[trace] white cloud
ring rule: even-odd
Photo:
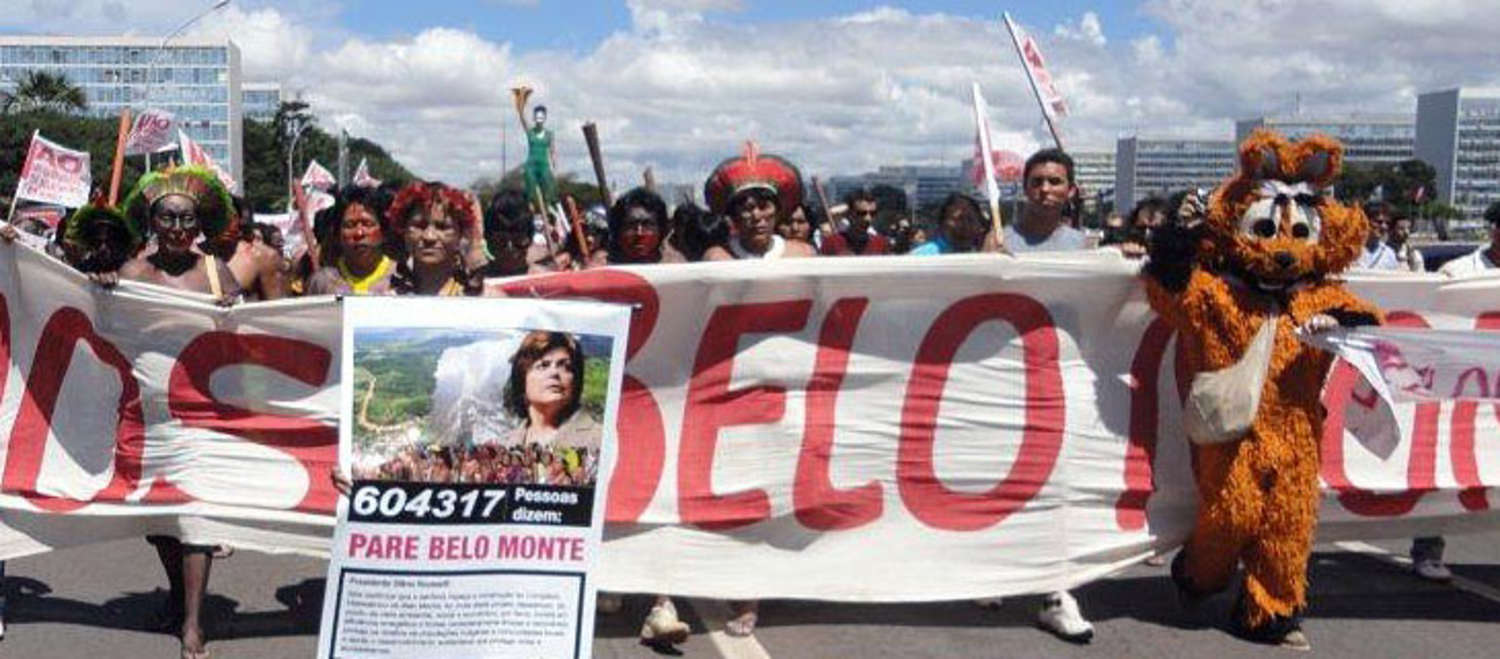
[[[1084,13],[1076,25],[1070,22],[1057,25],[1054,29],[1054,34],[1067,39],[1072,39],[1086,42],[1099,47],[1106,46],[1107,39],[1103,33],[1101,21],[1095,12],[1090,11]]]
[[[700,182],[711,166],[749,138],[798,162],[809,175],[855,173],[892,163],[954,163],[972,153],[969,82],[983,84],[995,131],[1029,146],[1050,141],[999,22],[885,7],[828,19],[750,24],[712,13],[741,8],[735,0],[630,0],[632,23],[603,39],[591,51],[518,51],[459,27],[433,28],[390,40],[349,34],[337,27],[335,5],[300,0],[289,9],[227,9],[204,23],[199,33],[229,35],[241,45],[247,78],[270,78],[303,91],[317,113],[381,143],[420,174],[459,183],[500,172],[502,129],[507,132],[510,165],[519,163],[523,147],[507,88],[522,80],[550,110],[563,170],[589,171],[578,126],[589,119],[598,123],[611,177],[631,185],[648,164],[662,181]],[[1289,109],[1298,92],[1309,111],[1414,111],[1414,93],[1447,86],[1500,84],[1493,57],[1500,27],[1484,4],[1409,0],[1327,0],[1316,7],[1289,0],[1148,0],[1141,10],[1165,26],[1163,33],[1108,40],[1098,16],[1090,12],[1048,30],[1031,24],[1074,114],[1061,127],[1071,149],[1111,148],[1119,135],[1135,133],[1231,137],[1233,119]],[[0,26],[26,25],[37,31],[118,32],[120,0],[24,1]],[[156,16],[185,16],[202,1],[136,0],[129,5],[130,29],[144,34],[168,30]]]

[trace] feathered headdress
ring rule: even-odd
[[[89,243],[91,236],[89,229],[96,224],[101,223],[113,224],[125,230],[131,238],[127,250],[132,251],[141,244],[142,238],[134,229],[126,217],[119,209],[105,205],[100,199],[79,208],[65,221],[62,242],[71,247],[85,249],[98,247]]]
[[[233,203],[228,191],[210,169],[197,166],[180,166],[168,170],[149,173],[141,177],[125,201],[123,208],[130,233],[139,241],[149,234],[151,211],[157,201],[168,195],[181,195],[194,199],[195,213],[205,237],[214,239],[228,226]]]
[[[705,197],[712,211],[721,214],[727,212],[731,200],[741,193],[754,189],[768,190],[777,195],[779,210],[787,212],[801,204],[803,193],[801,174],[797,167],[782,157],[769,154],[761,154],[755,142],[746,142],[742,155],[724,160],[713,171],[707,180],[704,189]]]

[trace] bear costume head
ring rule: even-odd
[[[1359,207],[1340,203],[1325,192],[1340,172],[1344,150],[1336,140],[1319,134],[1294,142],[1263,128],[1256,131],[1239,146],[1239,170],[1216,189],[1209,200],[1197,256],[1200,264],[1240,277],[1247,284],[1266,291],[1283,291],[1299,282],[1315,280],[1344,270],[1359,257],[1368,232],[1368,222]]]

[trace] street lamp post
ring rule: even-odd
[[[309,122],[301,118],[293,118],[288,126],[288,131],[291,136],[287,156],[287,174],[289,185],[296,185],[295,179],[294,160],[296,146],[302,134],[308,126]]]
[[[214,4],[190,18],[164,37],[160,43],[148,66],[144,103],[146,110],[150,108],[151,93],[155,85],[154,72],[170,41],[189,27],[208,15],[229,5],[232,0],[217,0]],[[145,156],[146,171],[151,171],[149,151]]]

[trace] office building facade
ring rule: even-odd
[[[1459,88],[1418,95],[1415,152],[1417,157],[1433,166],[1436,171],[1436,199],[1456,207],[1470,220],[1478,220],[1489,205],[1500,202],[1500,88],[1481,89]]]
[[[826,186],[830,204],[839,204],[846,193],[856,188],[886,185],[902,190],[906,194],[909,209],[914,210],[937,205],[950,193],[965,191],[967,183],[964,177],[964,165],[954,166],[881,166],[876,172],[855,176],[837,176],[830,179]]]
[[[1175,192],[1200,188],[1211,190],[1235,169],[1235,143],[1227,140],[1175,139],[1150,139],[1133,136],[1119,139],[1116,144],[1114,198],[1117,208],[1123,214],[1140,201],[1151,196],[1166,197]]]
[[[1414,157],[1415,123],[1409,114],[1337,115],[1333,116],[1265,116],[1236,122],[1236,142],[1244,141],[1256,128],[1265,127],[1271,129],[1291,139],[1301,139],[1316,133],[1321,133],[1337,139],[1344,145],[1346,163],[1366,166],[1394,164]]]
[[[117,117],[125,107],[137,111],[153,106],[173,113],[184,131],[238,180],[243,180],[241,71],[240,52],[232,41],[176,39],[163,49],[159,38],[118,37],[0,36],[0,88],[11,92],[28,70],[61,74],[84,91],[89,116]]]
[[[244,119],[269,123],[273,121],[282,101],[282,89],[279,83],[243,83],[242,88],[242,111]]]

